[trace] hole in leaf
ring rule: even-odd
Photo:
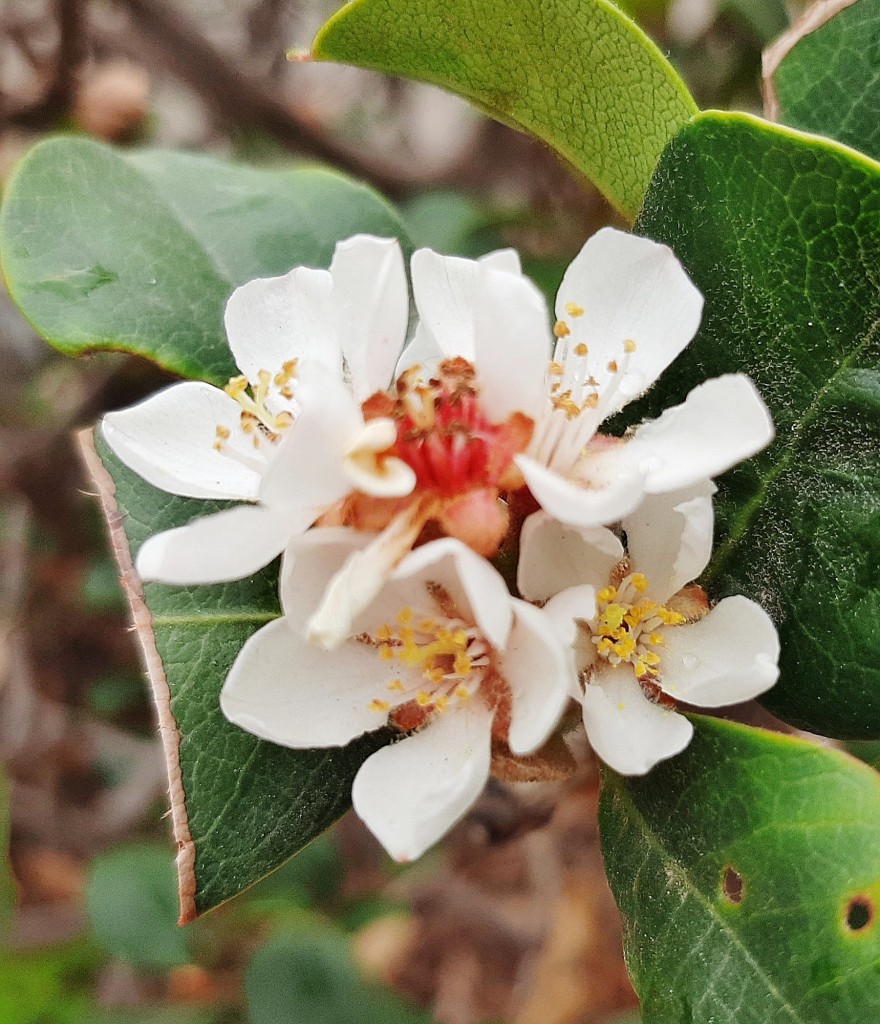
[[[874,916],[874,906],[868,897],[859,895],[852,898],[847,906],[846,919],[847,927],[852,931],[860,931],[872,923]]]
[[[742,902],[744,894],[744,882],[742,876],[732,866],[728,866],[724,869],[722,881],[722,889],[724,897],[731,903],[737,905]]]

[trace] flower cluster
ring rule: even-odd
[[[241,373],[221,389],[199,382],[178,383],[136,407],[106,416],[103,431],[115,454],[155,486],[179,495],[239,500],[242,504],[149,538],[136,564],[143,578],[181,584],[220,582],[250,575],[282,553],[280,596],[284,614],[246,642],[225,683],[220,702],[229,720],[265,739],[294,748],[337,746],[385,725],[400,737],[364,762],[352,788],[355,809],[393,856],[409,861],[434,843],[473,803],[495,764],[540,756],[578,704],[593,750],[617,771],[639,775],[686,746],[693,728],[677,704],[713,707],[750,699],[775,683],[779,650],[775,630],[763,609],[741,596],[715,604],[695,581],[709,561],[713,535],[712,478],[769,444],[773,434],[769,414],[748,378],[726,375],[698,385],[681,404],[617,437],[601,431],[602,423],[647,390],[698,331],[703,300],[669,248],[607,228],[590,239],[565,273],[553,317],[511,250],[472,261],[417,250],[411,264],[417,327],[408,339],[409,293],[402,253],[397,241],[360,235],[338,244],[329,270],[295,269],[283,277],[251,281],[231,295],[225,319],[230,348]],[[515,591],[491,562],[507,563],[518,552]]]

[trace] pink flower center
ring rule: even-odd
[[[490,422],[482,410],[475,382],[475,369],[468,361],[459,358],[442,362],[437,377],[425,382],[411,373],[404,373],[398,381],[394,416],[397,422],[397,439],[393,453],[411,467],[416,475],[418,487],[444,497],[452,497],[474,489],[501,489],[510,484],[505,479],[514,470],[513,457],[525,448],[532,430],[532,422],[523,416],[515,416],[500,424]]]

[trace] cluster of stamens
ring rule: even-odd
[[[623,578],[617,586],[609,585],[597,594],[597,613],[592,622],[593,642],[599,656],[612,665],[630,664],[640,681],[652,682],[658,678],[661,658],[656,648],[663,646],[664,638],[660,628],[681,625],[687,621],[683,615],[644,597],[649,583],[641,573],[630,573]]]
[[[536,429],[531,448],[534,455],[546,464],[558,466],[563,472],[576,460],[593,435],[602,417],[601,404],[612,396],[627,366],[630,354],[636,350],[636,342],[631,339],[623,340],[620,358],[609,360],[604,369],[611,376],[604,383],[597,379],[595,367],[591,371],[588,345],[582,341],[571,344],[572,329],[566,320],[558,320],[552,330],[557,340],[552,360],[548,365],[546,379],[551,414],[544,417]],[[576,320],[584,315],[584,308],[570,301],[564,308],[568,316]]]
[[[258,372],[256,385],[252,386],[244,375],[231,378],[223,390],[241,406],[240,426],[245,435],[251,438],[254,448],[259,450],[264,443],[275,444],[280,438],[282,432],[293,423],[294,416],[289,410],[272,411],[267,404],[275,394],[288,401],[293,399],[293,382],[296,376],[297,360],[285,361],[280,371],[273,376],[268,370],[262,369]],[[218,425],[215,432],[214,450],[222,451],[231,436],[231,429],[224,425]]]
[[[436,377],[426,381],[420,376],[420,368],[415,367],[401,375],[396,384],[397,399],[386,398],[386,407],[374,410],[380,414],[389,416],[397,423],[397,438],[394,454],[414,470],[419,487],[443,495],[456,495],[475,487],[498,487],[512,463],[513,456],[524,449],[531,431],[531,421],[521,417],[526,423],[491,423],[482,412],[473,364],[461,358],[443,361]]]
[[[407,728],[419,725],[428,712],[445,712],[454,702],[465,702],[475,693],[491,663],[491,651],[478,629],[455,616],[422,614],[407,606],[398,613],[395,622],[383,624],[373,633],[361,633],[357,639],[375,649],[379,658],[389,663],[390,671],[398,667],[402,670],[387,683],[387,694],[370,702],[370,709],[383,714],[410,704],[412,713],[407,718]],[[432,590],[440,591],[442,598],[448,599],[446,592],[434,585]]]

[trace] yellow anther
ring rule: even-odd
[[[248,386],[248,381],[246,377],[243,375],[231,378],[225,386],[224,391],[232,397],[236,399],[245,392]]]
[[[665,640],[662,634],[654,632],[650,634],[648,638],[648,642],[656,646],[660,646],[664,644]]]
[[[600,602],[606,603],[613,600],[617,595],[617,589],[612,586],[608,586],[599,591],[597,595],[597,600]]]
[[[414,614],[411,608],[405,607],[397,614],[397,620],[400,624],[405,626],[410,624],[413,620]]]
[[[663,624],[671,626],[680,625],[687,621],[685,617],[679,613],[661,607],[656,610],[656,614],[661,618]]]
[[[644,654],[643,659],[648,665],[655,666],[660,663],[660,656],[655,652],[648,651]]]
[[[424,678],[429,682],[435,685],[439,684],[443,681],[445,673],[441,667],[432,667],[425,670],[423,674]]]
[[[554,324],[553,331],[554,335],[558,338],[563,338],[568,336],[571,332],[567,324],[563,320],[559,320]]]
[[[436,624],[434,620],[429,618],[424,618],[418,625],[419,630],[426,633],[433,632],[436,628]]]
[[[637,347],[636,342],[631,339],[626,339],[624,342],[624,352],[631,353],[636,351]]]
[[[561,376],[564,374],[565,370],[564,366],[560,363],[556,361],[551,361],[548,367],[548,374],[552,376]]]
[[[452,643],[458,648],[464,650],[468,645],[469,639],[465,630],[459,628],[452,636]]]
[[[392,639],[393,635],[391,628],[387,625],[383,625],[376,631],[376,639],[381,642],[386,643]]]
[[[606,608],[602,614],[600,620],[603,627],[607,630],[617,630],[622,624],[627,611],[626,607],[622,605],[611,603]]]
[[[584,308],[573,302],[568,302],[564,307],[569,316],[576,318],[582,316],[584,313]]]
[[[646,591],[648,584],[646,577],[640,573],[634,573],[629,576],[631,582],[638,592],[643,593]]]
[[[463,684],[459,684],[454,690],[454,694],[459,700],[464,701],[470,698],[471,694],[470,690]]]
[[[448,696],[444,695],[439,695],[434,702],[434,706],[437,711],[441,713],[445,712],[448,708],[449,700]]]
[[[380,659],[386,661],[394,660],[394,649],[390,645],[384,644],[379,647],[378,651]]]
[[[217,425],[215,433],[217,438],[221,440],[228,440],[231,435],[231,431],[227,426]]]
[[[617,373],[619,368],[616,360],[612,360],[608,362],[607,367],[608,371],[612,373]]]
[[[461,677],[469,675],[472,670],[472,663],[470,658],[464,653],[460,653],[454,658],[453,670],[455,674]]]
[[[579,357],[583,357],[587,355],[589,350],[585,343],[581,342],[576,345],[574,349],[574,354]]]
[[[394,679],[388,684],[387,689],[393,692],[404,692],[404,686],[403,682],[399,679]]]
[[[588,395],[584,401],[583,406],[585,408],[597,408],[599,401],[599,396],[598,392],[593,392]]]
[[[425,691],[421,690],[416,694],[416,702],[421,707],[428,707],[432,702],[431,695]]]
[[[375,699],[369,705],[369,711],[380,712],[387,712],[390,708],[389,702],[383,700]]]

